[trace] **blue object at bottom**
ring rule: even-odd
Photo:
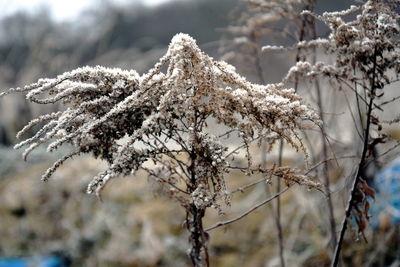
[[[45,258],[0,258],[0,267],[33,267],[31,266],[38,267],[67,267],[61,259],[57,257],[47,257]]]
[[[383,212],[389,216],[393,224],[400,224],[400,156],[392,162],[378,173],[375,178],[376,190],[376,199],[374,204],[373,202],[370,211],[371,216],[372,214],[372,220],[371,222],[373,227],[378,227],[379,223],[379,215]]]

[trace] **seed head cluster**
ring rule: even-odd
[[[365,80],[370,83],[374,74],[373,87],[380,89],[394,80],[390,73],[398,74],[400,70],[400,15],[398,14],[399,0],[379,1],[370,0],[361,6],[351,6],[349,9],[337,12],[326,12],[319,16],[312,14],[308,11],[303,12],[304,15],[311,15],[315,16],[329,26],[330,30],[330,34],[328,38],[302,42],[297,45],[303,48],[320,47],[327,52],[327,54],[335,55],[335,60],[333,64],[322,62],[316,62],[316,64],[312,64],[306,61],[301,61],[291,68],[285,80],[289,80],[299,74],[299,77],[312,78],[319,76],[324,76],[333,78],[339,81],[348,81],[362,84]],[[355,19],[346,21],[345,17],[351,15],[356,16]],[[374,68],[378,72],[373,72]]]

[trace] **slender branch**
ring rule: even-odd
[[[355,94],[358,98],[357,100],[359,101],[360,100],[366,105],[368,105],[368,101],[367,96],[363,95],[365,96],[360,95],[360,93],[351,85],[345,80],[339,77],[336,79],[341,83],[347,86],[347,88],[354,92]],[[364,84],[358,83],[355,79],[353,84],[361,86],[363,89],[367,89]]]
[[[323,175],[325,179],[325,190],[326,198],[329,214],[329,219],[330,231],[333,248],[334,249],[337,243],[336,230],[336,225],[334,212],[333,205],[330,188],[329,165],[324,163],[323,168]],[[329,140],[325,139],[325,135],[326,131],[325,126],[325,120],[324,115],[322,109],[323,106],[322,101],[322,97],[320,84],[318,79],[315,79],[314,84],[315,89],[317,94],[317,103],[319,110],[319,114],[320,118],[323,122],[321,126],[321,135],[322,147],[323,159],[328,159],[328,152],[327,141],[329,144]],[[311,19],[311,24],[313,39],[317,39],[315,20],[314,16]],[[317,54],[316,47],[313,47],[313,53],[312,62],[314,65],[317,61]],[[335,159],[336,157],[334,153]]]
[[[375,85],[377,57],[377,50],[375,46],[373,62],[372,73],[373,75],[370,82],[371,86],[370,98],[368,106],[367,117],[363,147],[363,149],[359,165],[358,166],[358,170],[353,183],[345,214],[345,215],[340,233],[338,242],[335,249],[334,258],[332,262],[332,267],[338,266],[340,253],[345,233],[347,229],[348,220],[351,215],[357,191],[357,186],[360,179],[363,168],[367,159],[367,153],[369,149],[369,135],[371,123],[371,116],[373,108],[373,104],[375,97],[375,93],[376,85]]]
[[[356,105],[358,113],[359,119],[361,125],[361,129],[363,129],[363,121],[361,108],[359,99],[360,99],[357,89],[357,84],[358,83],[354,82],[354,89],[356,100]],[[354,72],[355,74],[355,69]]]
[[[189,178],[190,176],[187,172],[186,170],[188,166],[183,162],[180,160],[176,158],[174,154],[169,152],[169,149],[164,142],[161,141],[158,137],[153,134],[150,135],[157,140],[166,150],[167,151],[167,155],[176,161],[179,166],[184,174]]]
[[[393,102],[399,99],[400,99],[400,96],[396,96],[398,97],[394,97],[390,100],[382,102],[379,106],[382,106]]]
[[[267,177],[269,178],[262,178],[249,184],[247,184],[236,189],[232,191],[231,190],[231,194],[239,192],[242,192],[243,194],[243,191],[253,186],[265,181],[267,181],[271,178]]]
[[[361,140],[363,139],[363,138],[357,126],[357,123],[355,117],[351,108],[351,106],[347,96],[345,92],[343,90],[343,93],[345,97],[346,103],[352,118],[354,125],[356,131]]]
[[[219,227],[224,226],[237,221],[241,219],[257,209],[262,206],[270,202],[284,193],[290,188],[288,187],[287,187],[281,191],[273,196],[265,200],[254,206],[247,211],[240,215],[232,219],[225,221],[219,222],[214,225],[207,228],[204,230],[207,232]]]
[[[254,141],[259,140],[257,139],[261,138],[261,136],[257,136],[259,137],[256,137],[251,140],[245,144],[243,144],[237,147],[230,152],[225,155],[225,158],[227,158],[234,154],[241,149],[248,146],[248,145]]]
[[[383,156],[391,152],[395,149],[400,146],[400,141],[397,141],[397,143],[395,145],[384,152],[376,156],[376,159],[378,159]],[[372,159],[370,160],[366,163],[367,165],[374,159]]]
[[[184,141],[183,137],[181,135],[179,130],[175,130],[174,133],[175,133],[177,137],[176,139],[173,135],[171,138],[173,140],[177,143],[189,154],[190,152],[189,148],[187,146]]]
[[[230,135],[231,133],[236,131],[236,129],[232,129],[218,136],[218,138],[222,138],[222,137]]]
[[[313,166],[310,168],[309,169],[304,175],[308,175],[313,170],[319,167],[320,165],[325,164],[330,161],[337,161],[339,159],[345,159],[356,158],[356,156],[344,156],[340,157],[335,157],[327,159],[325,159],[317,163]]]
[[[141,169],[145,171],[151,176],[156,177],[154,178],[159,179],[164,183],[168,184],[168,185],[182,193],[187,194],[189,194],[190,193],[178,187],[164,178],[156,174],[155,171],[148,168],[142,166]],[[176,174],[180,175],[177,173],[176,173]]]

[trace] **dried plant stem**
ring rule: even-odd
[[[329,221],[331,237],[333,248],[334,249],[337,244],[336,229],[336,225],[334,211],[333,206],[330,189],[330,183],[329,170],[328,163],[323,165],[323,174],[325,182],[325,187],[326,199],[328,207]],[[322,124],[321,129],[322,151],[324,160],[328,158],[328,150],[325,138],[325,133],[326,133],[324,124]],[[317,93],[318,102],[320,118],[324,123],[324,119],[322,109],[322,103],[320,86],[318,81],[315,81],[315,86]]]
[[[187,228],[190,234],[189,241],[191,245],[191,249],[189,255],[191,259],[193,266],[197,267],[204,266],[209,266],[209,260],[207,242],[208,244],[208,234],[204,231],[202,220],[205,214],[205,209],[200,209],[193,204],[189,206],[187,217]]]
[[[203,224],[203,219],[205,212],[206,207],[198,207],[195,203],[191,203],[186,207],[187,217],[186,221],[187,223],[187,228],[190,234],[189,241],[191,245],[191,249],[189,255],[191,259],[193,266],[198,267],[205,266],[209,266],[208,243],[208,234],[204,231]],[[191,194],[199,187],[200,182],[198,178],[196,167],[196,160],[198,156],[198,152],[194,148],[198,146],[199,140],[196,132],[194,135],[192,148],[190,152],[190,163],[189,170],[190,177],[188,189]],[[198,113],[196,108],[194,114],[194,120],[193,125],[194,129],[200,128],[200,131],[202,126],[199,122],[199,118]]]
[[[281,222],[280,201],[280,187],[281,185],[280,180],[278,177],[276,192],[277,190],[276,201],[276,214],[275,219],[277,230],[277,235],[279,251],[279,255],[281,267],[285,267],[284,254],[283,238]],[[260,82],[265,85],[265,80],[263,75],[263,71],[261,63],[259,50],[255,48],[254,53],[256,72]],[[262,150],[261,163],[264,169],[267,165],[267,147],[264,141],[262,144]],[[278,167],[282,167],[283,140],[280,140]],[[271,196],[271,191],[267,182],[264,187],[266,192],[267,196]],[[251,40],[257,44],[258,40],[255,34],[251,34]],[[274,207],[272,205],[271,210],[274,211]]]
[[[337,243],[336,230],[336,225],[334,212],[330,189],[329,165],[327,163],[323,165],[323,174],[325,182],[325,187],[326,199],[328,208],[330,231],[333,251],[335,248]],[[314,82],[314,86],[316,90],[317,96],[317,103],[319,110],[319,115],[322,122],[321,129],[321,135],[322,147],[323,159],[328,159],[328,153],[327,140],[325,140],[326,132],[325,125],[325,121],[324,114],[322,108],[323,104],[322,103],[321,86],[317,78]],[[314,17],[311,17],[312,33],[314,41],[317,37],[315,19]],[[314,65],[317,60],[317,55],[316,46],[313,49],[313,56],[312,61]]]
[[[258,47],[255,47],[254,51],[255,65],[257,75],[259,80],[261,84],[265,84],[266,82],[264,78],[262,65],[261,64],[260,53]],[[252,34],[252,40],[253,42],[257,42],[258,40]]]
[[[277,235],[279,251],[279,255],[281,267],[285,267],[284,255],[283,236],[281,223],[280,198],[278,193],[276,197],[276,214],[275,219],[277,230]],[[254,53],[256,72],[260,82],[265,85],[265,80],[263,75],[263,71],[261,63],[259,50],[255,49]],[[262,148],[262,158],[261,163],[264,169],[267,165],[267,160],[266,156],[267,152],[267,148],[264,141],[263,143]],[[280,140],[279,152],[278,167],[282,167],[283,145],[283,139]],[[265,191],[268,196],[272,194],[268,184],[266,182],[265,187]],[[278,177],[276,190],[279,194],[281,185],[279,177]],[[251,40],[255,43],[259,42],[255,34],[251,34]],[[272,211],[275,209],[271,206]],[[297,56],[296,59],[297,61]]]
[[[239,220],[243,218],[260,207],[270,202],[284,193],[290,188],[288,187],[287,187],[276,194],[269,198],[265,200],[254,206],[247,211],[240,215],[234,218],[229,220],[216,223],[216,224],[205,229],[206,232],[210,231],[216,228],[230,224]]]
[[[375,49],[373,61],[372,72],[373,75],[370,82],[371,88],[370,93],[370,97],[368,105],[367,118],[364,137],[363,149],[361,157],[356,176],[352,185],[351,193],[348,201],[343,222],[338,241],[335,248],[334,258],[332,262],[331,266],[334,267],[338,266],[340,255],[341,248],[343,244],[344,236],[347,229],[347,225],[353,208],[357,189],[358,182],[360,181],[362,171],[367,161],[367,153],[369,149],[369,135],[371,123],[372,116],[372,111],[374,106],[375,92],[376,88],[375,84],[376,74],[376,66],[377,54]]]
[[[307,24],[308,26],[307,20],[307,16],[302,16],[301,22],[301,26],[298,33],[298,40],[296,41],[300,42],[304,40],[306,36]],[[298,47],[296,50],[295,62],[297,63],[298,62],[301,60],[301,52],[302,48]],[[314,1],[310,1],[310,3],[306,5],[304,9],[312,11],[314,6]],[[299,78],[297,74],[295,77],[294,86],[295,91],[297,92],[299,82]]]
[[[281,204],[279,195],[276,200],[276,213],[275,220],[277,231],[277,235],[279,251],[279,255],[280,263],[281,267],[285,267],[284,255],[283,236],[281,221]],[[299,41],[303,40],[305,36],[307,23],[306,18],[303,17],[300,28],[298,37]],[[278,167],[282,167],[283,149],[283,141],[281,138],[279,145],[278,163]],[[295,62],[300,61],[301,57],[301,48],[298,48],[296,53]],[[295,79],[294,88],[295,92],[297,92],[298,88],[299,81],[297,75]],[[276,191],[279,192],[281,185],[279,178],[276,185]]]
[[[279,248],[279,253],[280,263],[282,267],[285,267],[284,254],[283,238],[283,234],[281,220],[281,203],[279,195],[278,195],[276,199],[276,218],[277,236]],[[282,167],[283,149],[283,141],[281,138],[279,145],[278,166],[278,167]],[[277,179],[276,190],[278,192],[280,192],[281,188],[281,183],[280,179]]]

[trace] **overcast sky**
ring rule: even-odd
[[[0,0],[0,17],[11,14],[19,10],[22,10],[30,12],[34,12],[46,6],[50,8],[53,18],[59,21],[63,21],[67,20],[74,19],[77,14],[81,11],[88,8],[91,4],[101,2],[101,0]],[[123,3],[130,2],[142,2],[147,5],[154,6],[168,1],[170,0],[109,0],[109,2]]]

